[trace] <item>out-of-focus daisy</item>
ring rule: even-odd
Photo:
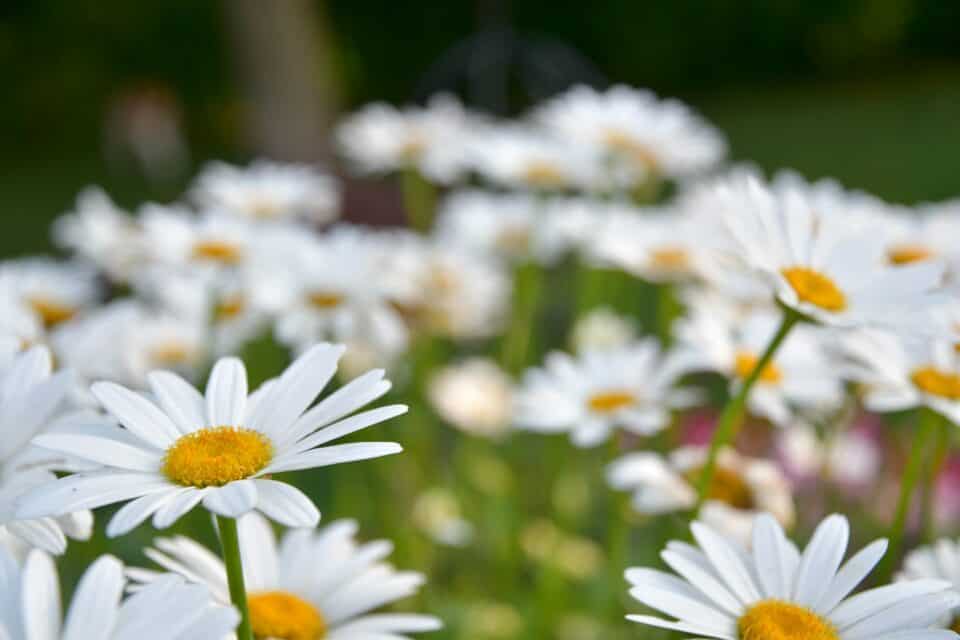
[[[925,405],[956,423],[960,425],[960,357],[954,341],[942,339],[920,339],[916,337],[902,337],[894,333],[878,330],[863,330],[841,337],[840,348],[846,359],[845,375],[861,384],[866,408],[880,412],[901,410]]]
[[[270,381],[248,396],[246,369],[236,358],[223,358],[214,366],[204,396],[176,374],[159,370],[148,377],[155,401],[114,383],[98,382],[90,391],[125,430],[107,421],[78,423],[58,433],[42,435],[34,440],[38,445],[102,465],[101,469],[69,476],[34,489],[20,500],[19,515],[25,518],[55,515],[131,500],[112,519],[107,528],[108,536],[123,535],[152,515],[156,528],[165,528],[202,501],[204,507],[221,516],[235,518],[255,509],[287,526],[314,526],[320,516],[312,502],[298,489],[268,477],[275,473],[320,467],[397,453],[402,449],[397,444],[372,442],[322,446],[329,442],[405,412],[405,405],[391,405],[351,415],[356,410],[387,392],[390,386],[382,371],[372,371],[346,385],[309,409],[315,398],[334,375],[343,347],[320,343],[295,361],[278,379]]]
[[[43,342],[45,338],[45,328],[42,320],[26,302],[16,297],[15,292],[9,291],[0,293],[0,336],[6,341],[15,342],[18,347],[25,347]]]
[[[600,158],[582,147],[567,144],[552,135],[533,127],[517,125],[504,125],[471,140],[470,156],[472,168],[487,181],[501,187],[542,191],[559,191],[575,189],[592,189],[600,186],[599,179]]]
[[[392,544],[384,540],[359,545],[355,539],[357,525],[354,521],[340,520],[316,531],[301,529],[288,532],[278,543],[268,522],[253,513],[238,522],[240,546],[253,633],[256,638],[363,640],[370,638],[406,638],[407,634],[440,629],[441,622],[432,616],[396,613],[370,613],[379,608],[415,594],[426,579],[419,573],[397,571],[384,561],[392,549]],[[230,601],[226,572],[222,561],[214,554],[187,537],[155,540],[156,548],[147,550],[147,555],[165,570],[181,574],[187,579],[208,586],[217,600],[225,604]],[[148,584],[161,574],[141,569],[129,569],[132,580]]]
[[[245,167],[239,167],[220,162],[210,163],[198,176],[191,190],[192,199],[204,210],[214,210],[259,220],[300,219],[313,223],[328,223],[337,217],[339,204],[339,187],[333,178],[308,165],[286,164],[258,160]]]
[[[0,639],[19,640],[208,640],[223,637],[235,628],[240,616],[233,608],[216,604],[207,588],[201,585],[188,585],[179,577],[166,575],[160,578],[154,584],[121,602],[125,583],[122,562],[111,556],[102,556],[88,568],[79,581],[64,620],[57,571],[50,557],[39,551],[31,551],[22,568],[0,548],[0,631]]]
[[[510,424],[512,407],[512,382],[507,374],[493,361],[485,358],[472,358],[462,362],[444,367],[434,374],[429,382],[427,396],[433,408],[444,421],[465,432],[484,437],[496,437],[503,434]]]
[[[142,262],[144,255],[139,227],[133,217],[117,206],[100,187],[87,187],[77,197],[75,208],[56,220],[53,227],[53,239],[58,245],[95,264],[112,279],[119,282],[125,282]]]
[[[825,480],[848,492],[860,492],[875,485],[882,466],[882,453],[876,426],[866,423],[862,417],[852,427],[825,439],[820,437],[812,426],[801,424],[794,425],[777,433],[777,447],[786,472],[799,482]]]
[[[258,237],[256,226],[246,219],[221,213],[211,213],[198,217],[189,210],[158,205],[145,205],[139,213],[146,245],[152,259],[170,267],[192,267],[211,272],[221,269],[237,267],[249,258],[252,245]]]
[[[648,435],[658,432],[669,424],[672,408],[686,405],[691,399],[689,394],[673,387],[682,370],[662,355],[655,340],[645,339],[615,350],[587,351],[576,357],[560,352],[554,352],[547,356],[544,367],[528,370],[516,395],[514,421],[520,428],[547,433],[569,432],[574,443],[580,446],[595,446],[606,440],[614,429],[618,427],[637,434]]]
[[[601,93],[587,86],[577,86],[547,102],[535,114],[536,119],[572,144],[588,146],[606,154],[623,167],[635,179],[644,179],[649,176],[679,178],[706,171],[719,163],[726,153],[726,144],[721,133],[679,101],[670,99],[660,100],[652,92],[617,85]]]
[[[341,122],[336,131],[336,140],[344,156],[361,172],[382,173],[414,168],[432,181],[448,185],[456,180],[465,172],[467,140],[479,129],[485,126],[477,115],[469,113],[453,96],[440,95],[433,97],[425,108],[411,107],[401,110],[386,104],[378,103],[369,105]]]
[[[627,618],[640,624],[677,631],[692,637],[726,640],[766,640],[770,638],[803,638],[811,640],[891,640],[913,638],[928,640],[951,640],[956,634],[930,628],[960,602],[960,595],[950,589],[950,583],[939,580],[922,580],[884,586],[848,597],[882,557],[888,547],[885,540],[874,541],[841,566],[849,538],[849,525],[845,517],[833,514],[821,522],[802,554],[771,515],[764,514],[755,519],[750,552],[704,524],[696,521],[691,527],[697,546],[672,540],[660,556],[677,575],[646,568],[627,569],[626,577],[632,586],[629,594],[642,603],[669,616],[632,615]]]
[[[758,379],[748,398],[748,406],[752,412],[768,419],[779,426],[786,426],[794,422],[798,413],[820,416],[839,408],[845,396],[843,384],[817,330],[811,327],[801,326],[795,328],[779,349]],[[713,295],[699,295],[688,298],[690,312],[678,324],[676,332],[680,350],[688,350],[691,366],[716,371],[729,378],[734,386],[741,384],[753,370],[761,355],[776,333],[780,321],[779,314],[771,309],[759,309],[745,313]]]
[[[790,482],[775,464],[766,460],[743,456],[729,448],[721,451],[710,491],[699,515],[702,521],[727,536],[748,544],[756,515],[770,512],[783,527],[791,527],[796,519]],[[693,507],[697,498],[696,482],[706,460],[706,449],[699,447],[684,447],[671,452],[667,458],[653,452],[630,453],[613,462],[607,470],[608,483],[615,489],[633,491],[633,507],[640,513],[654,515],[687,510]]]
[[[885,250],[882,234],[871,234],[846,216],[841,203],[814,202],[806,191],[798,189],[771,190],[750,176],[739,176],[716,189],[716,206],[731,237],[730,252],[740,258],[746,266],[762,274],[780,302],[817,321],[828,325],[855,326],[900,323],[916,320],[937,301],[936,289],[942,284],[943,267],[927,261],[899,267],[885,266],[882,259]]]
[[[28,258],[3,262],[0,266],[0,296],[18,302],[33,313],[38,323],[48,330],[52,329],[74,318],[96,302],[100,292],[95,270],[88,265],[77,262],[60,262],[45,258]]]
[[[426,491],[417,498],[414,504],[412,516],[413,522],[423,530],[434,541],[439,544],[455,547],[463,547],[470,543],[474,535],[474,526],[462,516],[460,506],[454,493],[442,487],[437,487]]]
[[[635,340],[637,336],[637,329],[628,318],[619,314],[607,307],[601,307],[592,310],[578,318],[571,332],[571,344],[574,350],[578,352],[593,350],[617,349]]]
[[[56,466],[56,460],[50,460],[30,444],[32,438],[49,427],[52,419],[63,408],[72,383],[72,375],[66,371],[52,373],[51,353],[44,347],[38,346],[20,354],[10,352],[0,353],[0,533],[6,532],[27,545],[38,547],[52,553],[60,554],[66,550],[66,535],[80,539],[89,538],[92,527],[92,514],[79,508],[75,514],[65,513],[59,518],[44,517],[29,519],[18,519],[15,514],[16,500],[28,490],[56,479],[51,468]]]
[[[904,582],[930,579],[947,581],[953,586],[954,590],[960,591],[960,545],[957,541],[945,538],[940,538],[933,545],[919,547],[908,553],[904,560],[902,569],[897,576],[897,581]],[[954,608],[943,621],[953,631],[960,629],[960,608]]]

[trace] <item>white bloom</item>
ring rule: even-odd
[[[21,354],[5,353],[0,356],[0,467],[0,534],[6,532],[29,546],[35,546],[56,554],[63,553],[66,548],[66,535],[80,539],[89,538],[92,526],[92,516],[88,511],[80,510],[74,514],[66,513],[60,518],[44,517],[20,520],[15,514],[16,500],[28,490],[52,481],[56,478],[51,469],[56,466],[56,456],[50,456],[51,460],[36,448],[30,446],[31,439],[49,427],[52,420],[63,407],[72,382],[72,375],[64,370],[53,375],[50,352],[44,347],[37,346]]]
[[[748,399],[749,410],[780,426],[787,426],[793,423],[799,413],[821,416],[840,407],[845,396],[842,379],[824,347],[820,329],[802,325],[795,328],[778,349],[773,359],[761,373]],[[714,370],[729,378],[734,386],[738,386],[750,374],[777,331],[781,314],[773,309],[759,309],[743,312],[715,295],[689,296],[689,313],[677,323],[676,334],[681,350],[688,350],[691,368]]]
[[[70,250],[99,267],[111,278],[120,282],[126,281],[144,260],[144,250],[138,225],[128,213],[117,206],[100,187],[87,187],[77,197],[75,209],[63,215],[55,221],[53,229],[54,240],[60,246]]]
[[[0,263],[0,299],[8,299],[28,310],[34,315],[36,324],[50,330],[76,317],[96,302],[100,292],[94,268],[79,262],[60,262],[45,258],[27,258]]]
[[[249,259],[255,241],[262,237],[258,234],[259,226],[246,219],[221,213],[211,213],[197,217],[188,209],[149,204],[142,207],[138,215],[143,229],[144,240],[151,259],[167,267],[195,268],[214,273],[219,270],[236,267]]]
[[[34,489],[19,501],[19,517],[28,518],[59,514],[131,500],[113,518],[107,528],[108,536],[123,535],[152,515],[156,528],[165,528],[202,501],[205,508],[219,515],[234,518],[256,509],[287,526],[314,526],[320,516],[312,502],[295,487],[268,478],[273,473],[313,468],[393,454],[402,450],[395,443],[354,443],[331,446],[321,445],[405,412],[406,406],[393,405],[349,415],[390,389],[382,371],[372,371],[347,384],[312,408],[308,408],[336,371],[343,348],[323,343],[307,351],[277,379],[266,383],[248,397],[245,365],[235,358],[221,358],[214,367],[203,396],[187,382],[172,372],[156,371],[147,376],[156,401],[114,383],[98,382],[90,389],[104,407],[125,429],[113,425],[109,420],[78,422],[69,430],[37,437],[35,444],[104,465],[102,469],[70,476]]]
[[[308,165],[284,164],[259,159],[246,167],[238,167],[220,162],[211,163],[199,174],[191,190],[192,199],[204,210],[213,210],[258,220],[301,219],[313,223],[328,223],[337,217],[340,197],[338,185],[333,178]]]
[[[895,411],[921,406],[926,406],[943,415],[956,424],[960,424],[960,355],[956,348],[956,341],[943,339],[924,339],[916,336],[906,337],[880,330],[863,330],[841,337],[840,348],[847,361],[845,375],[863,385],[864,400],[867,409],[880,412]]]
[[[846,215],[841,202],[817,202],[805,191],[798,189],[769,190],[756,179],[741,176],[716,189],[716,206],[731,237],[730,252],[765,277],[771,292],[784,304],[824,324],[844,326],[856,326],[901,323],[919,319],[938,300],[935,291],[942,282],[942,267],[928,261],[899,267],[885,266],[882,258],[885,250],[882,234],[871,233]]]
[[[796,517],[790,483],[778,467],[769,461],[740,455],[731,448],[721,450],[711,488],[700,514],[701,520],[726,535],[748,545],[755,517],[761,513],[771,513],[784,527],[791,527]],[[614,489],[633,491],[633,507],[640,513],[655,515],[687,510],[695,506],[697,495],[696,482],[706,461],[706,449],[699,447],[684,447],[671,452],[667,458],[653,452],[630,453],[613,462],[607,469],[607,480]]]
[[[413,506],[412,517],[413,521],[438,544],[455,547],[465,547],[473,540],[475,531],[473,525],[462,517],[459,503],[454,493],[441,487],[437,487],[426,491],[418,497]]]
[[[444,184],[449,184],[459,179],[466,169],[466,154],[467,140],[485,125],[477,116],[466,111],[454,96],[440,95],[431,99],[425,108],[411,107],[401,110],[383,103],[372,104],[345,119],[336,130],[336,140],[344,156],[360,171],[373,173],[390,172],[414,167],[430,180]]]
[[[933,579],[948,581],[956,591],[960,591],[960,546],[957,541],[945,538],[941,538],[935,541],[932,545],[919,547],[909,552],[904,559],[902,570],[897,574],[896,579],[902,582]],[[960,608],[955,608],[942,622],[953,630],[957,628]]]
[[[234,629],[240,618],[233,608],[215,604],[207,588],[199,585],[188,585],[180,578],[168,575],[158,579],[156,583],[121,602],[125,582],[122,563],[112,556],[102,556],[88,568],[80,580],[64,620],[57,572],[51,558],[39,551],[32,551],[21,568],[0,548],[0,637],[7,640],[210,640],[224,637]]]
[[[442,419],[459,429],[478,436],[493,437],[501,435],[510,424],[512,405],[512,383],[508,375],[493,361],[483,358],[472,358],[459,363],[442,368],[430,379],[427,391],[427,396],[433,408]]]
[[[949,277],[954,284],[960,272],[960,248],[954,240],[960,232],[960,202],[922,205],[915,210],[895,211],[889,215],[884,226],[887,260],[893,264],[902,265],[929,260],[933,260],[946,266]]]
[[[552,99],[538,109],[534,117],[573,145],[588,146],[608,154],[635,180],[641,180],[650,175],[679,178],[706,171],[718,164],[726,153],[726,144],[721,133],[679,101],[671,99],[661,100],[651,92],[623,86],[615,86],[603,92],[584,86],[577,86]]]
[[[415,594],[425,580],[422,574],[396,571],[384,561],[392,549],[392,544],[384,540],[361,544],[355,542],[356,522],[341,519],[317,531],[301,529],[288,532],[278,543],[268,522],[254,513],[239,520],[238,532],[253,633],[256,638],[323,638],[329,640],[364,640],[376,638],[406,638],[409,633],[437,630],[441,627],[440,621],[432,616],[395,613],[370,613],[376,609]],[[192,540],[179,537],[155,540],[156,549],[147,549],[147,555],[166,570],[180,573],[189,580],[207,585],[217,600],[226,604],[230,599],[225,568],[217,556]],[[158,574],[149,570],[129,569],[132,580],[149,584]]]
[[[681,371],[669,358],[663,356],[655,340],[645,339],[614,350],[588,351],[574,357],[560,351],[549,354],[543,368],[530,369],[525,373],[522,387],[517,391],[514,419],[518,427],[544,433],[570,432],[573,442],[579,446],[595,446],[606,440],[617,426],[636,434],[649,435],[657,432],[669,425],[671,409],[686,404],[690,399],[689,395],[672,388]]]
[[[571,343],[574,351],[579,352],[594,350],[618,349],[635,340],[637,336],[636,328],[630,319],[617,313],[608,307],[599,307],[591,310],[577,319],[571,333]]]
[[[841,567],[849,537],[849,524],[844,516],[830,515],[819,526],[802,554],[770,515],[761,515],[755,521],[750,552],[702,523],[694,522],[691,527],[697,546],[673,540],[660,556],[679,576],[651,569],[637,568],[626,570],[632,598],[667,615],[669,619],[648,615],[628,615],[629,620],[646,625],[678,631],[689,637],[725,640],[766,640],[772,638],[802,638],[811,640],[949,640],[957,637],[952,631],[929,628],[960,602],[960,595],[952,591],[949,583],[937,580],[923,580],[884,586],[848,597],[882,557],[888,544],[882,539],[867,546]]]

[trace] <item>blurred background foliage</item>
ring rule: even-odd
[[[167,101],[181,122],[193,167],[210,158],[244,159],[265,149],[249,135],[250,94],[243,91],[245,38],[231,28],[231,15],[251,6],[267,21],[272,6],[301,5],[330,76],[324,80],[329,116],[372,100],[411,102],[440,89],[456,89],[475,106],[513,113],[575,81],[633,84],[690,101],[729,134],[735,159],[750,159],[768,170],[791,165],[811,177],[830,175],[890,199],[908,202],[949,197],[957,191],[955,150],[960,147],[960,39],[956,35],[960,4],[942,0],[692,0],[677,2],[613,0],[593,4],[548,2],[544,0],[400,3],[384,0],[286,0],[258,5],[242,0],[217,2],[12,0],[0,4],[0,64],[7,88],[0,104],[0,207],[19,232],[0,237],[0,251],[9,256],[45,248],[47,223],[69,205],[81,185],[100,183],[127,205],[146,198],[168,199],[181,190],[183,177],[158,186],[107,158],[104,149],[111,113],[131,95],[157,94]],[[501,76],[507,63],[515,77],[507,89]],[[287,42],[280,24],[272,43]],[[364,218],[369,212],[350,210],[349,217]]]

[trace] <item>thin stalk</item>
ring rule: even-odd
[[[780,326],[754,367],[735,394],[727,403],[722,412],[712,438],[706,462],[699,477],[697,486],[698,494],[697,502],[693,512],[695,517],[708,496],[715,471],[719,453],[723,447],[732,442],[739,428],[748,394],[791,330],[803,317],[793,309],[785,309]]]
[[[401,187],[404,206],[409,226],[413,229],[422,233],[428,233],[432,227],[436,200],[436,191],[433,185],[414,168],[404,169],[401,175]]]
[[[889,547],[878,573],[882,584],[890,582],[895,567],[899,561],[900,551],[902,547],[911,499],[918,482],[923,474],[923,468],[929,442],[934,435],[939,422],[939,416],[930,409],[922,409],[919,413],[919,428],[913,440],[910,453],[901,480],[901,489],[889,537]]]
[[[661,345],[665,348],[670,346],[672,342],[672,326],[675,319],[680,315],[681,311],[680,305],[677,299],[673,284],[669,283],[663,283],[658,286],[658,296],[656,312],[657,314],[657,337],[659,338]]]
[[[532,337],[544,285],[542,268],[534,262],[528,262],[516,267],[514,277],[514,292],[510,322],[503,340],[501,356],[504,368],[511,374],[519,374],[527,363],[531,348]]]
[[[237,630],[237,640],[253,640],[253,636],[242,566],[236,520],[218,515],[216,519],[219,531],[222,554],[227,573],[228,583],[231,600],[241,616],[241,620]]]
[[[922,521],[924,529],[924,540],[929,543],[933,542],[936,537],[936,492],[937,482],[950,449],[951,441],[951,432],[952,426],[939,415],[933,444],[931,448],[931,454],[924,485],[922,499]]]

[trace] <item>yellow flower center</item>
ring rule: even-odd
[[[953,631],[959,634],[960,634],[960,618],[954,618],[949,628]]]
[[[400,148],[400,155],[403,160],[407,162],[414,162],[421,157],[426,149],[426,144],[423,138],[418,135],[412,135]]]
[[[48,329],[67,321],[73,318],[76,313],[76,308],[70,305],[66,304],[41,296],[28,298],[27,302],[33,310],[40,318],[44,325]]]
[[[737,378],[746,379],[758,364],[759,358],[751,352],[741,351],[735,355],[734,371]],[[775,384],[779,383],[782,379],[782,372],[774,362],[769,362],[762,370],[759,377],[759,381],[764,383]]]
[[[960,374],[944,371],[932,366],[926,366],[914,370],[911,374],[911,381],[917,388],[928,394],[946,398],[950,400],[960,400]]]
[[[543,161],[534,161],[527,166],[523,177],[526,182],[535,187],[542,188],[554,188],[563,186],[566,182],[564,174],[560,168],[551,163]]]
[[[588,401],[588,405],[591,410],[598,413],[611,413],[636,403],[636,399],[635,395],[627,391],[619,390],[612,390],[598,393],[590,397]]]
[[[344,300],[343,296],[335,292],[329,291],[315,291],[307,295],[309,303],[313,306],[320,309],[331,309],[339,306]]]
[[[266,220],[278,218],[282,210],[275,201],[264,199],[253,201],[250,211],[253,217]]]
[[[198,260],[203,260],[213,262],[217,262],[230,265],[240,262],[242,255],[242,250],[235,244],[227,241],[209,240],[197,242],[193,248],[193,257]]]
[[[930,249],[922,245],[916,244],[905,244],[893,247],[888,252],[888,259],[890,263],[897,265],[903,265],[930,259],[935,254]]]
[[[839,634],[831,623],[809,609],[792,603],[771,599],[759,601],[751,607],[738,619],[738,640],[840,640]]]
[[[161,343],[149,351],[150,358],[155,366],[171,366],[185,363],[189,361],[194,354],[194,350],[182,342],[173,340]]]
[[[624,156],[645,170],[654,172],[658,170],[659,163],[656,156],[649,147],[641,143],[631,136],[620,130],[612,129],[605,134],[606,145],[615,152]]]
[[[162,471],[172,482],[184,486],[202,487],[223,486],[231,482],[251,477],[268,465],[273,456],[273,446],[267,437],[254,430],[229,426],[219,426],[201,429],[179,438],[167,451],[163,462]]]
[[[215,307],[214,312],[214,316],[217,321],[227,321],[235,318],[239,316],[244,312],[246,305],[243,296],[236,295],[223,298]]]
[[[248,597],[248,603],[253,634],[256,640],[274,639],[285,640],[319,640],[326,636],[327,630],[326,622],[320,612],[313,605],[297,596],[283,591],[270,591],[252,594]]]
[[[755,502],[752,489],[738,472],[729,468],[716,467],[706,499],[724,503],[737,509],[748,510],[755,508]],[[688,481],[692,484],[696,484],[702,472],[702,467],[694,467],[685,474]]]
[[[781,273],[793,289],[800,301],[814,305],[831,312],[840,312],[846,309],[847,304],[845,295],[829,277],[811,268],[798,266],[783,269]]]
[[[689,267],[690,261],[688,252],[684,249],[679,247],[662,247],[652,251],[650,255],[650,262],[654,268],[670,271],[681,271],[685,270]]]
[[[501,249],[510,253],[520,254],[525,253],[529,250],[531,239],[530,229],[527,226],[515,225],[506,227],[498,234],[496,243]]]

